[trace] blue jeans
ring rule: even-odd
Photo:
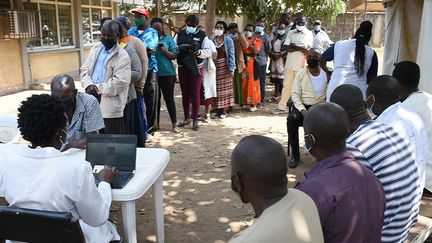
[[[265,88],[266,75],[267,65],[261,65],[260,68],[260,82],[261,98],[261,104],[265,103],[264,102],[266,87]]]

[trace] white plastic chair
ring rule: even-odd
[[[21,136],[19,129],[17,127],[17,117],[13,116],[0,116],[0,142],[6,144],[10,144],[17,143],[19,140]]]

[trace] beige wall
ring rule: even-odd
[[[37,53],[29,53],[29,59],[31,70],[33,80],[38,81],[46,82],[52,77],[60,73],[73,72],[79,70],[79,52],[74,50],[72,51],[53,52]]]
[[[6,91],[8,88],[17,87],[22,87],[24,84],[24,80],[22,70],[22,65],[20,51],[20,47],[19,40],[0,40],[0,85],[0,90]]]

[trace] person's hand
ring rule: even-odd
[[[118,172],[115,167],[110,167],[106,166],[105,168],[101,170],[98,174],[98,179],[101,181],[108,182],[106,183],[111,183],[114,179]]]
[[[185,44],[181,44],[183,45],[179,45],[178,48],[180,51],[185,52],[189,49],[189,45]]]
[[[69,145],[69,148],[84,149],[86,149],[87,145],[87,139],[85,138],[81,139],[72,140],[68,145]]]
[[[95,85],[92,85],[88,86],[85,90],[86,93],[94,96],[97,96],[99,91],[98,90],[97,86]]]
[[[301,113],[304,119],[305,116],[306,118],[307,111],[308,110],[304,109],[301,111]]]
[[[165,52],[166,50],[166,49],[164,45],[158,45],[158,50],[161,52]]]
[[[143,90],[136,89],[136,94],[137,96],[141,96],[142,98],[143,94]]]

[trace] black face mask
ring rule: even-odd
[[[319,64],[319,60],[317,59],[307,59],[307,63],[309,67],[313,68],[317,68]]]
[[[100,40],[104,46],[106,51],[111,50],[117,42],[117,41],[118,40],[114,39],[101,38],[101,40]]]

